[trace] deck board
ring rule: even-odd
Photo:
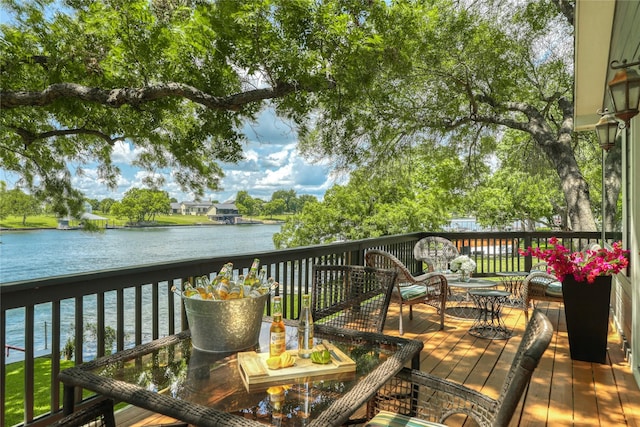
[[[640,390],[634,379],[620,344],[620,338],[610,325],[608,363],[603,365],[571,360],[562,304],[543,302],[537,306],[548,316],[554,327],[554,335],[551,343],[534,374],[530,385],[520,402],[510,426],[623,426],[640,427]],[[411,321],[406,311],[404,321],[405,337],[423,340],[425,345],[421,355],[421,369],[428,372],[459,382],[493,397],[497,397],[526,325],[523,312],[516,308],[506,307],[502,313],[509,328],[513,328],[513,337],[507,340],[485,340],[471,336],[467,332],[472,322],[445,317],[445,330],[439,331],[438,315],[431,306],[413,306],[414,317]],[[117,413],[118,426],[141,426],[171,422],[171,419],[134,408],[130,408]],[[385,327],[385,334],[398,335],[398,308],[392,304]],[[458,420],[452,425],[463,425],[463,420]]]

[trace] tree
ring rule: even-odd
[[[282,199],[275,199],[265,203],[262,207],[263,214],[267,215],[271,218],[277,214],[284,214],[286,207],[285,201]]]
[[[132,188],[126,192],[121,202],[114,202],[111,207],[111,212],[119,218],[127,218],[130,223],[140,223],[153,221],[156,214],[166,214],[170,212],[170,200],[167,192],[158,190]]]
[[[0,181],[0,220],[2,220],[6,218],[9,214],[8,210],[6,194],[7,194],[6,186],[6,182],[2,181]]]
[[[239,191],[236,196],[235,204],[240,214],[249,216],[249,217],[257,215],[260,213],[261,204],[259,200],[251,197],[247,191]]]
[[[100,201],[98,209],[102,212],[106,214],[110,212],[111,206],[117,201],[111,198],[105,198]]]
[[[388,68],[380,84],[367,87],[365,96],[325,97],[313,129],[302,129],[305,153],[321,157],[332,156],[340,166],[371,164],[406,149],[408,135],[426,134],[446,144],[459,147],[463,156],[479,148],[485,136],[497,136],[507,128],[528,135],[519,153],[527,153],[534,148],[543,153],[549,166],[559,178],[570,227],[575,230],[596,230],[589,187],[576,158],[575,147],[589,142],[573,137],[572,21],[574,1],[546,0],[534,2],[509,2],[485,0],[481,2],[439,2],[431,9],[428,2],[414,2],[414,19],[404,23],[396,37],[405,39],[404,47],[394,56],[402,70]]]
[[[274,201],[280,199],[284,201],[284,207],[283,212],[288,212],[290,213],[295,211],[297,200],[297,196],[295,190],[291,189],[289,190],[277,190],[272,194],[271,201]]]
[[[84,200],[91,205],[92,210],[98,210],[100,207],[100,201],[96,200],[98,199],[93,199],[87,198]]]
[[[25,193],[18,188],[6,191],[4,190],[5,184],[3,183],[3,189],[0,194],[2,200],[0,202],[0,217],[5,218],[7,215],[22,216],[22,225],[26,227],[26,220],[28,216],[39,214],[42,210],[40,201],[33,196]]]
[[[111,160],[114,145],[124,140],[135,144],[143,151],[136,164],[148,170],[171,168],[179,184],[201,196],[206,188],[217,189],[222,172],[216,161],[239,161],[244,140],[241,123],[254,120],[261,109],[268,106],[297,125],[305,154],[332,159],[336,168],[351,169],[401,157],[416,136],[425,136],[460,149],[460,156],[482,150],[483,138],[511,129],[528,134],[532,144],[542,151],[560,180],[572,229],[595,230],[589,188],[576,159],[572,131],[571,29],[574,3],[570,0],[543,0],[531,2],[427,0],[348,2],[337,0],[300,2],[272,0],[198,2],[136,1],[125,2],[75,1],[51,18],[43,11],[53,0],[36,2],[7,1],[2,4],[16,15],[15,24],[2,26],[4,55],[1,64],[0,167],[20,175],[33,194],[60,199],[79,197],[73,190],[68,162],[79,164],[78,171],[91,162],[98,162],[99,179],[114,187],[119,172]],[[71,204],[55,201],[57,209]]]
[[[380,0],[370,4],[349,4],[336,0],[317,2],[219,0],[213,3],[190,0],[179,2],[137,0],[129,1],[69,1],[51,17],[53,0],[34,2],[4,1],[3,8],[14,16],[11,25],[2,25],[3,55],[0,64],[2,118],[0,122],[0,167],[21,176],[24,185],[51,199],[76,198],[71,181],[72,173],[67,164],[73,160],[78,172],[95,161],[99,179],[113,189],[120,172],[111,160],[115,144],[125,141],[135,144],[142,152],[135,164],[147,170],[171,169],[178,184],[201,197],[206,188],[217,190],[222,172],[216,161],[235,162],[242,158],[242,123],[253,120],[267,104],[283,115],[301,123],[317,104],[313,92],[335,89],[339,79],[345,87],[370,74],[370,70],[360,69],[363,60],[370,63],[384,62],[386,57],[375,45],[376,32],[367,17],[385,12],[386,4]]]
[[[295,209],[292,211],[295,213],[301,213],[304,207],[307,203],[316,202],[318,201],[317,197],[312,195],[307,194],[303,194],[298,197],[295,205]]]

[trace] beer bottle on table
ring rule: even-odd
[[[305,293],[302,297],[302,306],[299,318],[298,331],[298,355],[302,358],[309,358],[313,349],[313,321],[310,304],[310,295]]]
[[[285,340],[285,327],[282,316],[282,305],[280,296],[274,296],[273,313],[272,312],[273,320],[270,329],[269,353],[270,357],[280,356],[285,350],[286,343]]]

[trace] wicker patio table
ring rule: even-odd
[[[172,417],[197,426],[255,426],[269,424],[286,426],[293,425],[326,426],[341,425],[359,408],[368,401],[383,384],[397,373],[409,362],[414,369],[419,369],[422,341],[343,329],[322,325],[315,325],[315,340],[326,339],[356,361],[356,373],[330,377],[302,377],[280,383],[285,391],[278,400],[277,415],[273,409],[274,401],[264,386],[245,386],[239,372],[236,354],[206,353],[192,348],[189,331],[182,332],[62,371],[59,376],[64,385],[64,414],[73,412],[77,388],[90,390],[104,396]],[[271,319],[265,318],[256,351],[263,352],[268,351],[268,331]],[[297,345],[297,325],[295,321],[287,321],[287,348],[295,349]]]

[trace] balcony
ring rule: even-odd
[[[148,265],[116,271],[107,271],[4,284],[0,289],[0,346],[12,345],[23,349],[24,379],[23,411],[19,415],[7,413],[7,401],[16,395],[14,390],[7,390],[7,355],[0,360],[0,425],[42,426],[58,418],[61,406],[60,385],[56,377],[61,368],[60,357],[50,357],[50,399],[46,409],[36,408],[34,397],[39,386],[35,381],[35,362],[43,351],[35,346],[43,333],[35,320],[47,319],[48,354],[59,355],[70,332],[74,347],[74,362],[79,363],[108,353],[105,344],[108,332],[113,330],[115,341],[113,350],[117,351],[173,333],[187,327],[180,300],[169,290],[172,286],[201,275],[212,275],[228,260],[241,270],[248,269],[254,257],[258,257],[280,284],[279,293],[283,298],[285,317],[292,318],[300,306],[300,293],[310,290],[310,272],[312,264],[362,264],[365,251],[372,248],[383,249],[393,253],[415,272],[422,268],[412,257],[413,244],[429,233],[413,233],[337,244],[241,255],[230,258],[214,258]],[[545,306],[558,332],[530,387],[527,399],[520,409],[523,424],[543,425],[543,420],[590,425],[595,412],[603,424],[638,425],[640,393],[625,359],[625,343],[611,327],[609,365],[595,365],[572,362],[569,357],[561,308],[551,303]],[[418,336],[426,342],[422,368],[476,386],[489,394],[496,392],[517,340],[493,341],[474,339],[466,333],[469,323],[448,319],[445,331],[436,331],[434,310],[426,306],[416,311],[413,322],[406,322],[406,336]],[[577,250],[600,237],[599,233],[509,233],[438,233],[455,242],[463,252],[468,252],[478,263],[477,276],[490,277],[501,271],[529,270],[532,260],[519,255],[516,249],[545,241],[553,235],[570,239],[571,248]],[[524,315],[520,309],[504,313],[518,336],[524,329]],[[385,329],[390,334],[397,334],[397,308],[393,307]],[[12,337],[7,337],[7,318],[18,315],[22,323],[18,331],[12,329]],[[86,338],[86,325],[94,327],[96,338]],[[12,340],[16,333],[24,337],[17,346]],[[71,331],[66,315],[70,313],[74,322]],[[87,396],[77,395],[77,402]]]

